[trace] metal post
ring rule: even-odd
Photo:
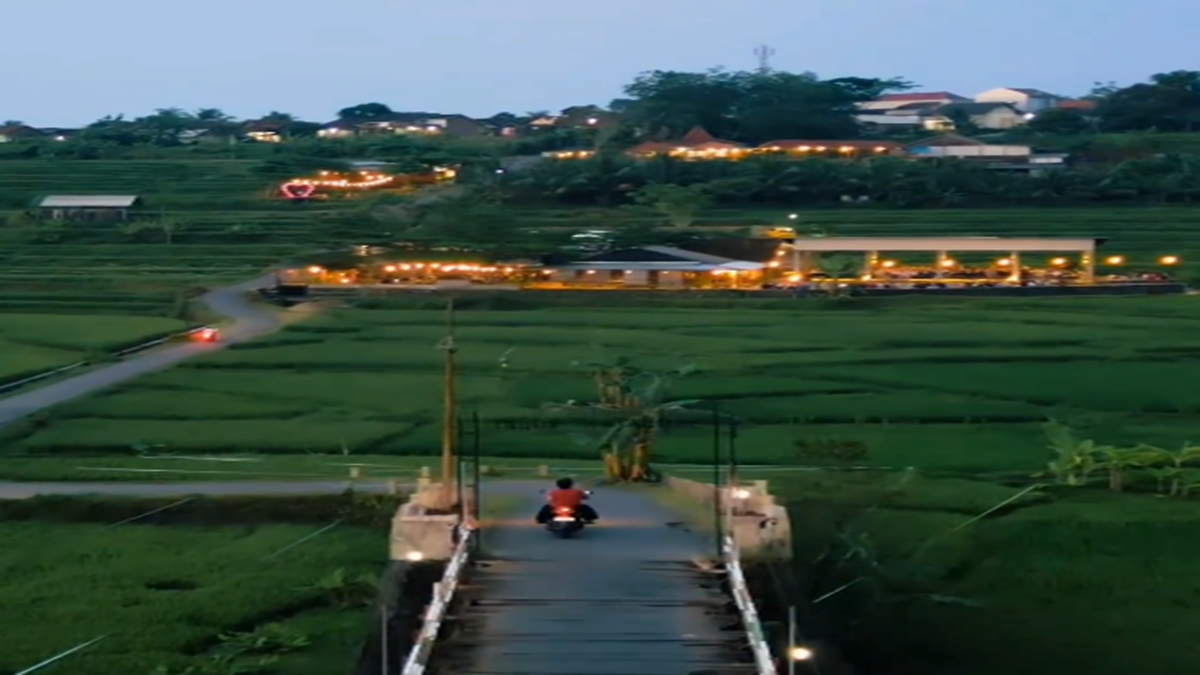
[[[796,624],[796,608],[793,604],[788,607],[788,641],[786,654],[787,656],[787,675],[795,675],[796,667],[796,661],[793,657],[792,651],[796,646],[797,629]]]
[[[381,631],[380,635],[381,645],[381,675],[389,675],[390,671],[389,654],[389,639],[388,608],[386,602],[381,604]]]
[[[481,517],[481,450],[482,446],[481,435],[481,418],[477,409],[472,412],[473,441],[472,446],[473,466],[472,489],[473,502],[472,513],[475,522],[479,524]],[[480,538],[477,533],[470,539],[474,554],[478,554],[480,547]]]
[[[455,455],[455,481],[457,524],[460,532],[466,520],[466,506],[464,500],[464,487],[463,483],[464,473],[464,464],[465,458],[460,454]],[[464,426],[461,420],[457,420],[455,426],[458,436],[456,447],[462,447],[462,438],[465,434]]]
[[[719,402],[715,402],[712,415],[713,435],[712,459],[713,471],[713,503],[714,533],[718,560],[722,557],[724,549],[722,527],[721,498],[721,438],[720,407]]]
[[[728,465],[727,482],[730,490],[737,489],[740,485],[740,481],[738,473],[738,460],[737,449],[738,425],[736,419],[730,419],[728,426]],[[730,513],[734,512],[733,500],[731,499]],[[728,524],[732,527],[732,521]]]

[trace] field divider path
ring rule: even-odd
[[[248,301],[244,295],[273,283],[273,277],[267,276],[211,291],[200,298],[212,311],[234,322],[222,331],[221,341],[213,343],[196,341],[155,350],[135,353],[118,362],[24,393],[0,399],[0,426],[71,400],[137,377],[159,371],[188,359],[218,351],[229,345],[254,339],[275,331],[287,322],[275,312]]]

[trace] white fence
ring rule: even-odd
[[[401,671],[402,675],[422,675],[426,667],[463,570],[466,566],[471,548],[471,539],[474,535],[473,529],[461,526],[458,530],[458,542],[447,565],[441,580],[434,585],[432,598],[425,613],[422,627]]]
[[[732,536],[725,536],[723,545],[724,561],[732,594],[738,607],[751,649],[754,655],[758,675],[777,675],[777,668],[763,630],[755,604],[747,586],[746,579],[741,564],[738,547]]]

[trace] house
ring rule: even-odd
[[[564,109],[555,120],[554,128],[562,129],[600,129],[613,127],[619,123],[619,116],[596,106],[575,106]]]
[[[1015,145],[991,145],[979,140],[953,134],[947,134],[918,141],[907,146],[908,155],[918,158],[955,159],[1016,159],[1027,160],[1032,154],[1031,146]]]
[[[141,203],[140,197],[133,195],[55,195],[42,198],[35,204],[41,217],[57,221],[81,222],[112,221],[126,222],[130,219],[131,209]]]
[[[34,140],[44,138],[46,135],[43,131],[24,124],[17,124],[0,127],[0,143],[16,142],[26,140]]]
[[[969,102],[970,99],[948,92],[909,92],[883,95],[876,99],[859,104],[859,109],[865,112],[869,111],[873,113],[894,110],[906,105],[915,104],[931,105],[935,106],[948,104]]]
[[[753,150],[757,153],[783,153],[808,157],[838,157],[848,159],[876,156],[903,155],[904,151],[902,144],[884,141],[862,140],[776,140],[765,143]]]
[[[978,103],[1008,103],[1023,113],[1034,113],[1049,108],[1055,107],[1061,97],[1034,88],[998,88],[978,94],[974,100]]]
[[[631,148],[627,151],[631,156],[644,157],[667,155],[688,159],[711,159],[730,158],[746,154],[748,149],[744,144],[718,139],[698,125],[679,140],[662,142],[645,142]]]
[[[287,125],[281,122],[270,122],[256,121],[247,123],[243,129],[243,133],[246,139],[258,142],[277,143],[281,143],[286,133]]]
[[[1008,130],[1024,124],[1028,121],[1027,113],[1023,112],[1011,104],[1002,102],[968,102],[966,103],[957,103],[940,106],[930,111],[932,117],[942,118],[947,123],[944,128],[953,129],[957,126],[956,122],[963,119],[969,120],[973,125],[981,129],[996,130]]]
[[[458,114],[418,113],[393,113],[367,118],[340,119],[324,125],[316,132],[319,138],[347,138],[362,135],[416,134],[431,135],[442,135],[456,137],[476,137],[488,134],[486,126],[475,120]]]
[[[52,127],[38,129],[44,136],[56,141],[67,141],[79,135],[80,130],[72,128],[58,128]]]
[[[740,248],[733,245],[721,250],[724,255],[667,246],[647,246],[609,251],[571,262],[547,265],[546,281],[569,287],[687,289],[691,288],[760,289],[771,270],[780,267],[781,242],[773,240],[757,240]],[[713,250],[720,248],[721,243],[714,242],[704,245]]]

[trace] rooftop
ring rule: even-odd
[[[37,205],[42,208],[128,208],[136,205],[140,198],[135,195],[53,195],[42,198]]]

